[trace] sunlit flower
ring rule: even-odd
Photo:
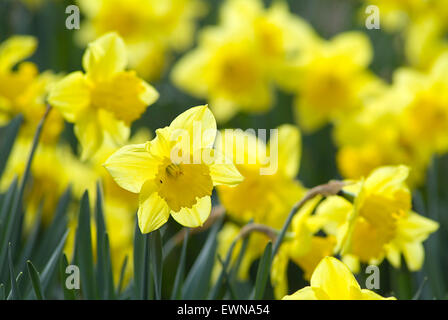
[[[297,120],[303,130],[310,132],[320,128],[331,121],[336,122],[362,107],[364,101],[381,87],[381,82],[371,73],[367,69],[372,57],[372,50],[369,40],[364,34],[356,32],[347,32],[339,35],[329,41],[321,40],[310,47],[302,57],[297,61],[295,90],[298,94],[295,103]]]
[[[283,125],[278,128],[278,132],[272,135],[268,145],[261,138],[257,138],[254,134],[240,130],[222,130],[221,139],[217,141],[216,147],[228,156],[232,158],[238,170],[244,177],[244,181],[235,187],[217,186],[218,195],[221,203],[230,217],[242,225],[252,220],[257,223],[265,224],[275,229],[280,229],[293,205],[304,195],[305,189],[295,180],[300,166],[301,146],[301,135],[297,127],[290,125]],[[245,256],[238,275],[243,279],[247,278],[249,269],[253,261],[261,255],[269,239],[264,235],[255,234],[251,236]],[[230,223],[224,226],[223,235],[218,236],[219,242],[218,251],[224,253],[234,238],[226,238],[224,234],[236,233],[240,228]],[[273,163],[277,164],[276,170],[263,175],[263,169],[270,167]],[[236,258],[239,247],[234,252]]]
[[[405,182],[410,171],[406,166],[380,167],[371,173],[366,179],[354,184],[349,185],[344,189],[354,195],[354,204],[339,196],[332,196],[323,201],[318,208],[314,217],[316,225],[321,223],[326,233],[336,235],[343,257],[351,260],[350,265],[356,273],[359,269],[359,262],[378,264],[386,257],[396,268],[400,266],[400,254],[403,253],[408,268],[412,271],[420,270],[424,260],[424,251],[422,243],[429,235],[437,230],[438,223],[415,213],[411,208],[411,193]]]
[[[87,18],[78,34],[79,41],[85,44],[108,32],[117,32],[123,39],[127,46],[130,66],[137,71],[139,75],[148,80],[154,80],[159,77],[170,59],[172,52],[186,49],[192,43],[198,18],[205,14],[205,4],[200,0],[167,0],[163,1],[153,0],[78,0],[81,10]]]
[[[158,93],[148,84],[142,80],[132,71],[124,71],[127,64],[126,49],[123,40],[115,32],[103,36],[90,44],[83,57],[83,66],[87,73],[73,72],[54,85],[48,99],[51,105],[58,109],[63,115],[66,120],[75,124],[75,133],[82,146],[82,158],[87,158],[93,155],[106,139],[121,146],[128,138],[130,133],[130,124],[141,116],[148,106],[158,98]]]
[[[112,155],[106,162],[105,166],[114,179],[122,188],[135,193],[139,193],[139,202],[138,219],[141,232],[148,233],[161,227],[168,219],[170,215],[179,223],[188,227],[200,227],[208,217],[211,210],[211,195],[213,186],[222,184],[227,185],[236,185],[242,181],[242,177],[231,162],[225,160],[219,153],[212,149],[216,133],[216,123],[213,115],[206,106],[198,106],[190,109],[180,115],[167,127],[156,130],[156,138],[144,144],[132,145],[125,146]],[[180,159],[179,153],[183,154]]]
[[[346,265],[335,258],[331,257],[325,257],[319,264],[311,277],[310,286],[304,288],[299,290],[292,295],[288,295],[283,298],[285,300],[395,300],[395,298],[384,298],[372,291],[366,289],[362,289]]]
[[[32,55],[36,48],[37,42],[35,38],[31,36],[12,36],[0,45],[0,124],[4,124],[19,114],[23,114],[24,122],[21,128],[20,135],[26,137],[33,137],[35,131],[38,123],[43,116],[46,110],[45,98],[49,88],[56,79],[55,75],[48,71],[40,74],[35,63],[21,61]],[[42,133],[42,140],[44,143],[53,142],[57,139],[64,126],[62,116],[56,111],[52,111],[49,115]],[[17,65],[17,70],[13,69]]]

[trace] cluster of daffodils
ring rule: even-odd
[[[117,32],[126,43],[130,66],[144,78],[151,81],[159,78],[173,57],[173,53],[182,51],[189,47],[193,41],[198,18],[205,14],[207,7],[203,0],[104,0],[77,0],[80,10],[85,14],[86,18],[77,36],[80,43],[85,44],[109,32]]]
[[[278,241],[270,270],[270,278],[276,299],[385,299],[374,292],[361,288],[353,275],[360,272],[364,264],[379,265],[385,260],[398,269],[403,257],[409,271],[422,269],[425,252],[422,243],[439,228],[439,224],[413,211],[411,187],[421,183],[432,156],[448,152],[448,49],[442,36],[446,30],[443,1],[378,1],[389,28],[404,30],[409,47],[407,54],[412,66],[396,70],[390,85],[368,70],[374,55],[368,37],[360,32],[346,32],[329,39],[322,39],[305,20],[291,13],[285,2],[277,0],[267,9],[261,0],[227,0],[221,8],[218,25],[204,28],[199,35],[197,46],[178,61],[170,74],[175,86],[211,104],[192,107],[175,117],[169,125],[155,130],[155,136],[144,128],[131,135],[131,127],[159,97],[157,90],[146,81],[160,76],[174,52],[185,50],[193,41],[197,20],[205,11],[204,1],[196,0],[77,0],[87,19],[77,36],[87,46],[82,61],[83,70],[65,74],[39,71],[35,64],[24,60],[33,55],[38,42],[32,36],[13,36],[0,44],[0,125],[21,116],[23,123],[0,183],[0,191],[4,192],[16,177],[23,177],[36,130],[42,118],[45,122],[31,168],[31,182],[25,190],[25,229],[29,231],[39,218],[46,227],[52,219],[60,198],[70,188],[73,194],[71,229],[65,249],[66,255],[73,256],[76,223],[74,206],[86,189],[93,198],[102,196],[113,265],[114,281],[118,282],[122,262],[132,258],[136,213],[138,229],[143,235],[160,229],[172,219],[185,228],[202,227],[211,215],[214,192],[226,218],[218,234],[217,258],[230,255],[230,265],[239,264],[238,278],[247,281],[253,263],[261,257],[269,241]],[[310,134],[330,124],[337,149],[337,163],[344,180],[340,191],[333,194],[323,193],[307,199],[308,191],[297,178],[301,162],[302,132]],[[269,139],[249,130],[231,129],[218,130],[217,121],[224,124],[239,112],[262,113],[273,108],[276,87],[294,96],[293,108],[297,125],[283,124],[270,132]],[[291,262],[299,268],[310,285],[292,294],[288,285],[288,267]],[[76,152],[61,139],[65,121],[71,124],[80,147]],[[244,253],[241,238],[249,224],[264,227],[249,233]],[[212,280],[221,275],[223,264],[216,258]],[[129,282],[133,265],[124,270],[124,280]],[[304,198],[308,200],[295,212],[295,203]]]
[[[296,59],[301,56],[304,46],[313,41],[314,37],[314,32],[308,24],[300,18],[291,14],[286,4],[281,1],[273,3],[271,7],[266,10],[261,0],[229,0],[224,3],[220,13],[220,25],[205,28],[200,32],[198,47],[185,55],[175,66],[172,73],[173,82],[180,88],[193,95],[208,100],[218,122],[224,122],[228,120],[240,111],[250,113],[263,113],[272,108],[274,96],[273,89],[275,85],[284,86],[284,78],[288,76],[289,66]]]

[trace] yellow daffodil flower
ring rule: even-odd
[[[280,246],[278,254],[274,258],[271,270],[271,282],[274,289],[275,298],[279,299],[288,293],[288,283],[287,272],[289,261],[293,261],[296,264],[303,270],[305,279],[309,280],[313,272],[318,264],[323,258],[332,254],[336,245],[336,240],[333,235],[325,236],[315,235],[319,230],[316,224],[309,224],[309,218],[313,211],[321,200],[321,197],[316,197],[305,204],[303,208],[294,216],[292,223],[292,231],[288,233],[284,243]]]
[[[109,32],[117,32],[123,39],[127,46],[130,66],[137,71],[139,75],[148,80],[155,80],[159,78],[170,59],[173,51],[184,50],[192,44],[198,18],[206,12],[205,3],[201,0],[168,0],[164,1],[152,0],[78,0],[81,10],[86,16],[86,20],[77,35],[80,43],[85,44],[100,36]]]
[[[339,196],[333,196],[326,199],[317,208],[313,224],[322,225],[325,232],[334,235],[338,240],[338,246],[341,250],[344,259],[350,260],[350,266],[354,272],[359,272],[359,261],[371,264],[378,264],[386,257],[395,268],[400,266],[400,254],[403,253],[408,268],[412,271],[420,270],[424,260],[424,251],[422,243],[432,233],[438,229],[438,223],[419,215],[411,210],[411,194],[406,182],[410,169],[403,165],[377,168],[366,179],[354,184],[350,184],[343,189],[351,193],[356,197],[353,204]]]
[[[363,102],[383,86],[381,82],[371,73],[367,69],[372,57],[372,49],[367,36],[358,32],[343,33],[328,41],[322,40],[316,43],[307,50],[305,55],[301,56],[297,63],[295,91],[298,95],[295,102],[295,109],[298,122],[305,131],[312,132],[322,127],[330,121],[336,122],[342,118],[362,107]]]
[[[105,166],[119,186],[127,190],[139,194],[139,207],[138,214],[139,226],[142,233],[148,233],[161,227],[168,219],[170,215],[179,223],[188,227],[200,227],[208,217],[211,210],[211,194],[214,185],[235,185],[241,182],[243,178],[232,163],[224,158],[212,148],[216,133],[216,123],[213,115],[207,106],[198,106],[190,109],[180,115],[167,127],[156,130],[156,138],[144,144],[132,145],[125,146],[112,155],[106,162]]]
[[[240,130],[221,130],[221,139],[217,141],[216,148],[233,160],[238,170],[244,177],[244,181],[235,187],[217,186],[218,196],[228,215],[241,225],[248,223],[251,219],[255,222],[267,225],[275,229],[280,230],[291,208],[304,194],[305,190],[300,183],[294,180],[297,176],[300,164],[301,146],[301,137],[299,129],[292,125],[283,125],[278,128],[278,133],[272,134],[268,144],[258,138],[254,134]],[[255,234],[249,240],[248,247],[239,271],[239,278],[247,279],[249,269],[253,261],[260,257],[269,239],[265,235]],[[218,252],[225,255],[234,238],[225,235],[238,234],[240,227],[228,222],[218,236]],[[264,175],[262,170],[267,168],[275,162],[277,165],[277,170]],[[216,276],[221,267],[217,263],[214,271]],[[239,246],[234,251],[234,260],[238,256]]]
[[[319,264],[312,275],[309,286],[299,290],[293,294],[283,297],[283,300],[395,300],[394,296],[390,298],[385,298],[372,291],[366,289],[362,289],[346,265],[335,258],[331,257],[325,257]]]
[[[87,73],[73,72],[54,85],[50,92],[48,100],[51,105],[60,111],[66,120],[75,124],[75,133],[82,146],[82,159],[90,157],[98,150],[106,139],[120,145],[128,139],[130,132],[130,124],[141,116],[148,106],[158,98],[158,94],[154,88],[136,76],[134,71],[124,71],[127,64],[126,49],[123,41],[116,33],[109,33],[91,43],[83,56],[83,66]]]
[[[4,41],[0,46],[0,124],[4,124],[19,114],[23,114],[24,122],[20,131],[20,136],[32,138],[39,122],[46,110],[45,98],[49,88],[56,79],[56,76],[49,71],[39,74],[36,64],[29,62],[20,62],[33,54],[37,46],[37,40],[31,36],[13,36]],[[60,114],[56,111],[52,111],[49,115],[42,133],[42,141],[45,143],[55,142],[64,126],[63,120]],[[17,64],[17,70],[13,69]]]

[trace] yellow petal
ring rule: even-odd
[[[124,145],[129,138],[130,134],[130,127],[126,123],[115,118],[113,114],[103,109],[98,109],[98,119],[104,134],[104,138],[105,142],[110,142],[111,145],[120,146]]]
[[[37,41],[35,37],[29,36],[12,36],[0,45],[0,71],[5,71],[11,69],[15,64],[24,59],[30,56],[35,50],[37,46]]]
[[[408,243],[404,245],[403,250],[403,254],[407,265],[410,271],[417,271],[421,269],[424,261],[424,258],[425,254],[423,245],[419,242],[415,242],[411,243]]]
[[[364,300],[396,300],[396,298],[395,297],[385,298],[381,296],[370,290],[364,289],[362,289],[361,292],[361,299]]]
[[[170,210],[166,202],[160,197],[156,191],[156,187],[153,181],[147,181],[141,189],[139,200],[138,218],[138,222],[140,230],[143,234],[148,233],[155,230],[159,228],[166,223],[169,217]]]
[[[211,200],[210,196],[206,196],[199,199],[197,199],[197,203],[191,208],[183,208],[178,212],[171,212],[171,214],[176,221],[182,225],[189,227],[197,227],[202,226],[209,216],[211,211]]]
[[[317,298],[314,291],[312,287],[308,286],[304,288],[299,290],[293,294],[291,295],[287,295],[281,299],[284,300],[317,300]]]
[[[316,268],[311,278],[311,287],[321,288],[331,299],[350,299],[351,297],[352,288],[360,288],[355,278],[348,268],[341,262],[335,258],[331,257],[325,257]]]
[[[335,49],[343,54],[349,55],[354,62],[360,66],[366,67],[372,59],[373,55],[373,51],[368,36],[361,32],[352,31],[354,32],[346,32],[334,38],[332,41],[335,47]]]
[[[298,173],[300,164],[301,148],[301,135],[299,129],[295,126],[286,124],[278,127],[278,166],[281,171],[287,176],[291,178],[295,178]],[[272,149],[271,145],[269,146],[271,151],[270,155],[272,160]],[[271,139],[272,142],[272,136]]]
[[[214,159],[213,164],[209,165],[210,175],[212,178],[214,186],[219,185],[225,185],[234,186],[242,182],[244,178],[237,169],[233,163],[230,159],[226,158],[219,152],[215,150],[214,153]]]
[[[84,110],[90,105],[90,91],[84,76],[81,72],[74,72],[64,78],[53,86],[49,94],[48,100],[51,105],[59,110],[67,121],[73,122],[82,115]]]
[[[124,41],[114,32],[105,35],[90,43],[83,57],[83,66],[89,77],[96,80],[106,80],[116,73],[124,70],[127,64],[127,53]]]
[[[74,127],[75,134],[79,141],[82,149],[81,159],[85,160],[93,156],[96,152],[101,146],[103,142],[103,134],[102,129],[98,120],[96,112],[94,113],[86,113],[84,117],[77,122]]]
[[[215,118],[207,105],[204,105],[191,108],[179,115],[171,122],[170,127],[173,131],[172,133],[176,135],[184,133],[184,134],[188,134],[188,138],[190,143],[190,151],[192,154],[195,150],[212,147],[215,140],[217,127]]]
[[[135,144],[133,145],[128,145],[121,148],[109,157],[104,165],[119,186],[129,191],[136,193],[140,192],[144,183],[148,180],[153,179],[157,173],[159,163],[154,159],[146,149],[144,144]]]

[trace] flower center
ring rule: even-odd
[[[160,166],[156,177],[156,181],[158,185],[158,193],[167,203],[172,210],[177,212],[183,208],[191,208],[196,204],[197,200],[205,196],[211,196],[213,187],[213,183],[210,174],[208,166],[201,164],[175,164],[168,160]]]

